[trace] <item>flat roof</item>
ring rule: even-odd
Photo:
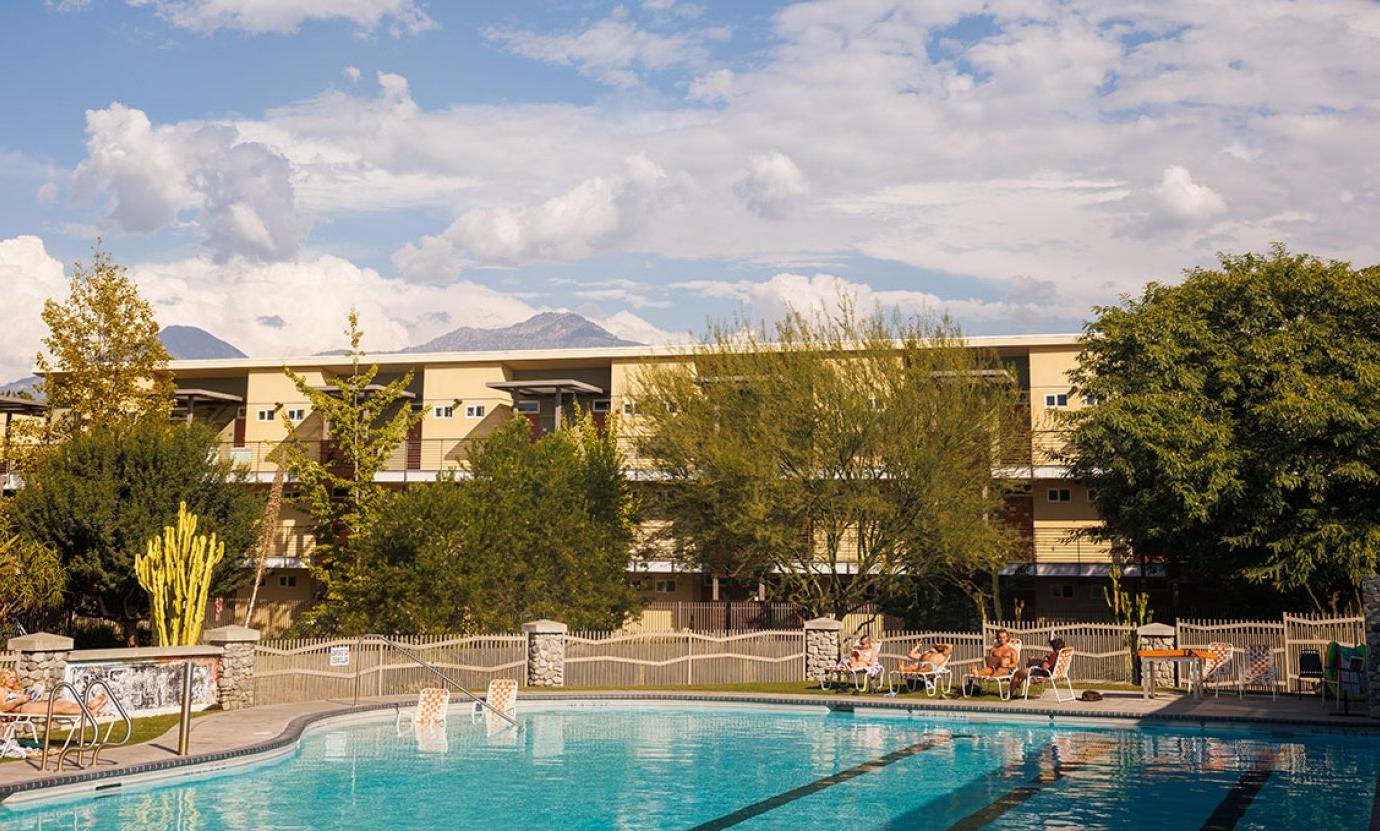
[[[527,393],[541,395],[552,395],[569,392],[574,393],[601,394],[603,390],[597,386],[573,379],[543,379],[487,382],[486,386],[493,389],[515,393]]]
[[[174,392],[174,399],[204,399],[210,401],[220,401],[232,403],[240,403],[244,400],[242,396],[198,388],[176,388]]]
[[[49,408],[46,402],[9,394],[0,394],[0,412],[7,413],[38,414],[44,412]]]

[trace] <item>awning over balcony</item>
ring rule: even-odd
[[[46,402],[15,395],[5,394],[0,394],[0,413],[26,415],[41,415],[49,409]]]
[[[490,382],[485,385],[490,388],[508,392],[515,397],[528,397],[551,396],[582,393],[595,395],[603,393],[602,389],[591,384],[573,379],[538,379],[536,380],[525,380]]]
[[[199,401],[223,403],[233,403],[238,404],[243,403],[243,396],[197,388],[179,388],[174,391],[173,397],[180,404],[193,404]]]
[[[324,392],[335,397],[339,397],[341,389],[338,385],[329,385],[325,386],[315,387],[317,391]],[[379,393],[386,389],[386,385],[378,384],[369,384],[362,389],[366,395],[371,395]],[[406,399],[415,399],[417,395],[413,392],[404,390],[399,393],[400,397]]]

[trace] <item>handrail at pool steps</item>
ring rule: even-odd
[[[357,653],[364,642],[381,643],[400,653],[462,693],[475,703],[506,721],[520,732],[523,728],[513,717],[496,709],[483,698],[479,697],[452,678],[413,652],[404,645],[386,636],[375,634],[365,634],[357,637]],[[354,706],[359,704],[359,672],[357,667],[354,679]]]
[[[109,703],[114,706],[125,729],[123,737],[113,745],[119,746],[128,742],[133,732],[132,722],[122,703],[104,679],[97,679],[86,685],[85,692],[79,693],[73,684],[67,681],[58,682],[49,693],[44,730],[44,740],[39,770],[46,770],[51,746],[51,732],[54,719],[54,707],[63,690],[69,691],[80,710],[77,727],[69,729],[62,746],[56,756],[56,771],[62,771],[68,753],[76,753],[75,767],[83,767],[82,756],[87,750],[91,751],[90,767],[95,767],[102,749],[112,744],[110,740],[116,721],[110,721],[102,738],[99,724],[85,702],[90,694],[97,689],[104,689]],[[93,732],[90,742],[85,739],[88,721]],[[75,734],[77,741],[76,747],[71,746]]]

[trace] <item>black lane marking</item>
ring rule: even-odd
[[[1369,826],[1370,831],[1380,831],[1380,775],[1378,775],[1373,800]]]
[[[1275,772],[1275,757],[1273,752],[1265,751],[1257,756],[1253,766],[1243,773],[1224,798],[1202,826],[1202,831],[1231,831],[1244,815],[1257,794]]]
[[[945,735],[930,738],[799,787],[747,806],[718,818],[693,827],[689,831],[720,831],[775,809],[781,806],[874,771],[938,746],[946,744],[954,738],[965,737],[958,735]]]
[[[990,803],[948,826],[946,831],[975,831],[986,826],[1037,794],[1046,786],[1063,778],[1068,771],[1074,770],[1091,760],[1102,756],[1111,751],[1118,743],[1110,741],[1097,741],[1080,748],[1069,760],[1061,759],[1056,746],[1050,745],[1026,758],[1019,767],[1024,767],[1032,761],[1038,761],[1047,750],[1050,754],[1050,765],[1048,769],[1040,771],[1033,780],[1006,792]]]

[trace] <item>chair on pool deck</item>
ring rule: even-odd
[[[915,682],[920,682],[924,684],[927,694],[932,697],[942,691],[946,693],[950,692],[952,687],[952,672],[948,665],[948,659],[941,663],[925,661],[911,666],[900,665],[888,674],[888,686],[889,692],[895,693],[898,681],[909,686]]]
[[[984,683],[995,683],[999,697],[1003,700],[1011,700],[1011,684],[1018,667],[1010,667],[1003,675],[982,675],[971,671],[965,675],[961,691],[965,698],[969,695],[969,682],[979,687]],[[1021,640],[1011,639],[1007,643],[1015,650],[1017,657],[1016,664],[1019,664],[1022,647]]]
[[[1023,698],[1028,700],[1030,687],[1032,682],[1048,682],[1054,690],[1058,702],[1072,701],[1076,700],[1077,695],[1072,686],[1070,674],[1074,651],[1072,647],[1064,647],[1059,651],[1053,669],[1047,670],[1040,666],[1030,667],[1027,672],[1023,687]],[[1069,699],[1062,698],[1063,692],[1059,686],[1060,680],[1066,684]]]
[[[1277,699],[1278,693],[1276,684],[1277,676],[1273,649],[1267,645],[1253,645],[1245,649],[1238,682],[1239,697],[1243,697],[1246,686],[1252,684],[1268,684],[1273,699]]]
[[[1303,688],[1305,684],[1311,685],[1310,693],[1322,687],[1325,680],[1324,664],[1320,651],[1315,648],[1302,648],[1298,657],[1297,672],[1294,677],[1295,683],[1295,691],[1300,698],[1303,693]]]
[[[446,725],[451,691],[447,688],[424,688],[419,691],[417,706],[410,712],[399,708],[395,725],[400,729],[405,716],[415,727],[419,729]]]
[[[1229,642],[1212,642],[1208,649],[1212,657],[1206,660],[1200,682],[1205,690],[1210,684],[1214,686],[1214,692],[1219,698],[1222,685],[1237,683],[1237,672],[1234,660],[1234,646]]]

